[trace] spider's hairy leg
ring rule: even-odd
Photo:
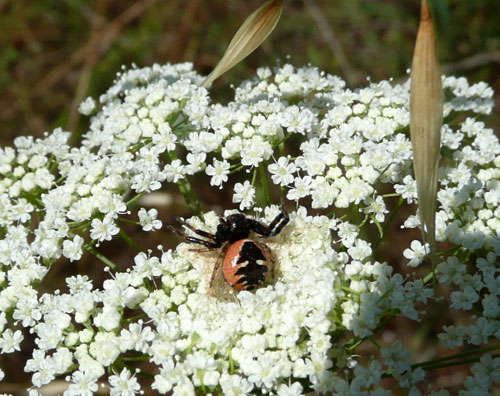
[[[210,281],[209,288],[212,289],[216,274],[223,262],[227,251],[229,247],[228,243],[222,250],[219,255],[216,263],[212,272],[211,278]]]
[[[176,218],[176,221],[183,226],[189,229],[198,235],[211,239],[214,239],[215,237],[214,235],[210,233],[196,228],[191,225],[184,220],[180,218]]]

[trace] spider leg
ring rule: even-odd
[[[270,228],[272,229],[271,233],[271,237],[272,236],[279,234],[283,228],[287,225],[290,219],[289,218],[288,212],[282,206],[282,211],[271,223],[269,227]]]
[[[199,244],[204,246],[208,248],[209,249],[215,249],[220,247],[220,244],[216,242],[212,241],[203,240],[203,239],[191,236],[186,235],[180,230],[179,230],[172,226],[168,226],[169,229],[180,236],[185,240],[189,242]]]
[[[272,221],[268,227],[259,222],[253,219],[248,219],[250,226],[251,230],[257,233],[262,236],[267,237],[271,237],[277,235],[284,227],[289,221],[289,217],[287,212],[283,207],[282,210]]]
[[[212,234],[207,232],[196,228],[191,225],[185,221],[179,218],[176,218],[176,221],[183,226],[189,229],[198,235],[211,239],[213,239],[216,237]]]
[[[208,248],[189,249],[189,251],[193,252],[202,253],[206,253],[214,251],[217,248],[210,248],[206,247]]]
[[[212,272],[212,273],[210,281],[209,288],[212,289],[216,274],[223,262],[228,248],[229,246],[229,244],[227,244],[222,250],[219,255],[216,263]]]
[[[269,225],[268,227],[272,230],[276,227],[278,223],[282,220],[287,223],[288,223],[289,219],[288,213],[284,207],[283,205],[281,208],[282,209],[280,213],[275,217]]]
[[[219,243],[204,240],[199,238],[190,236],[185,236],[184,234],[184,239],[189,242],[199,244],[204,246],[208,248],[209,249],[216,249],[220,247]]]

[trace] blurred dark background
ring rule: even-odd
[[[0,144],[8,144],[15,136],[28,134],[37,136],[56,127],[85,132],[88,120],[78,115],[77,108],[80,101],[90,95],[96,97],[108,88],[121,65],[135,63],[140,67],[154,63],[193,61],[199,73],[208,74],[220,58],[232,36],[247,15],[262,4],[264,0],[57,0],[0,0]],[[256,68],[262,65],[273,66],[278,58],[296,65],[312,64],[330,73],[342,76],[352,88],[364,85],[368,75],[374,81],[390,78],[403,79],[411,62],[419,11],[419,0],[285,0],[283,15],[276,29],[260,49],[216,82],[212,90],[215,100],[228,101],[232,94],[229,84],[238,84],[242,79],[253,76]],[[464,75],[473,82],[484,80],[500,93],[500,2],[496,0],[436,0],[432,3],[439,35],[439,53],[445,74]],[[497,125],[500,118],[498,110],[491,122]]]
[[[40,136],[56,127],[84,134],[89,118],[79,116],[77,109],[80,102],[90,95],[96,98],[108,88],[122,65],[136,64],[140,67],[158,63],[192,61],[199,73],[208,74],[219,60],[233,35],[244,20],[263,0],[20,0],[0,0],[0,145],[8,145],[18,135]],[[231,84],[238,85],[243,79],[252,77],[259,66],[274,66],[278,58],[298,66],[310,63],[331,74],[338,74],[353,88],[366,85],[368,76],[373,81],[391,78],[401,81],[407,78],[406,70],[410,67],[418,21],[420,0],[284,0],[284,9],[280,22],[268,40],[242,63],[217,80],[211,90],[214,101],[228,102],[232,97]],[[434,0],[432,4],[438,32],[439,54],[444,73],[467,77],[470,82],[487,81],[497,92],[495,100],[500,105],[500,0]],[[386,342],[404,338],[408,345],[419,352],[416,359],[420,361],[454,352],[439,351],[436,336],[444,324],[467,322],[468,317],[452,317],[446,304],[436,302],[426,321],[415,330],[415,322],[398,319],[379,336]],[[411,272],[400,255],[413,239],[419,239],[418,231],[401,231],[400,226],[404,218],[415,211],[413,206],[396,218],[391,231],[392,243],[379,249],[381,256],[403,274]],[[87,254],[76,269],[61,261],[52,267],[48,287],[59,288],[70,270],[88,274],[98,285],[103,279],[102,265]],[[0,391],[21,394],[30,376],[22,373],[24,362],[13,355],[4,358],[0,365],[9,369]],[[461,366],[430,373],[427,381],[435,386],[456,389],[463,383],[468,367]],[[153,248],[160,243],[178,243],[165,228],[151,237],[132,225],[128,231],[139,245]],[[134,251],[124,250],[122,240],[103,244],[104,253],[118,263],[129,264]],[[206,209],[213,209],[213,202],[218,202],[219,211],[233,207],[228,194],[213,196],[208,191],[204,196]],[[168,206],[160,210],[160,219],[172,225],[174,215],[185,209]],[[498,105],[486,123],[498,131],[500,124]],[[32,340],[23,344],[28,359]]]

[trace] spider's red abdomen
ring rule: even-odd
[[[243,239],[230,244],[223,259],[222,269],[223,275],[228,284],[237,290],[254,290],[263,284],[267,277],[273,264],[272,254],[268,246],[264,244],[251,239]]]

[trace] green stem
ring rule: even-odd
[[[384,233],[383,229],[379,221],[377,220],[376,220],[375,216],[371,216],[372,220],[376,226],[379,232],[381,238],[383,237]]]
[[[356,348],[362,343],[363,343],[364,339],[359,339],[353,343],[354,344],[350,346],[347,348],[351,351],[352,351]]]
[[[194,203],[195,209],[195,213],[197,216],[201,216],[202,212],[201,207],[198,197],[195,192],[192,186],[187,178],[184,179],[184,181],[186,189],[190,197],[192,203],[193,201]]]
[[[92,246],[87,244],[86,246],[85,244],[85,249],[91,253],[97,258],[112,269],[117,272],[122,272],[122,269],[120,268],[110,260],[99,252]]]
[[[384,230],[384,235],[387,230],[397,214],[399,210],[403,204],[405,200],[404,198],[400,197],[396,205],[384,227],[383,232]]]
[[[430,360],[412,365],[412,368],[422,367],[426,367],[431,368],[436,367],[435,364],[439,364],[448,361],[460,359],[464,357],[468,357],[476,355],[481,355],[488,352],[495,351],[500,349],[500,344],[495,344],[490,346],[482,348],[478,348],[470,351],[467,351],[447,356],[442,358]],[[453,362],[453,364],[463,364],[463,360],[459,362]]]
[[[147,315],[145,314],[140,314],[142,315],[137,315],[129,318],[123,319],[123,322],[127,323],[128,322],[135,322],[140,319],[146,319],[147,317]]]
[[[200,373],[196,373],[198,374],[198,378],[200,382],[200,385],[202,389],[203,394],[206,395],[207,393],[207,391],[202,380],[203,380],[203,374],[201,371]]]
[[[185,182],[186,179],[182,179],[177,183],[179,190],[183,196],[188,207],[192,215],[200,215],[201,213],[200,206],[199,208],[199,203],[192,190],[190,192],[190,188],[189,182]]]
[[[257,169],[255,168],[253,172],[251,184],[253,186],[255,186],[256,182],[257,174]]]
[[[183,196],[188,207],[192,214],[195,215],[200,216],[202,212],[200,203],[197,196],[192,187],[188,179],[186,177],[179,180],[177,183],[179,190]],[[166,155],[171,162],[177,159],[175,152],[167,152]]]
[[[121,217],[117,219],[121,222],[132,224],[135,225],[140,225],[140,222],[129,219],[123,218],[121,218]]]
[[[285,148],[284,141],[281,141],[279,144],[279,155],[280,157],[284,157],[285,155]],[[286,194],[286,190],[284,186],[280,185],[280,198],[281,202],[284,202],[285,200]]]
[[[88,227],[89,229],[91,225],[91,221],[85,221],[85,222],[80,224],[81,223],[74,222],[74,224],[79,224],[81,225],[76,226],[72,226],[70,225],[72,232],[75,233],[75,231],[80,231],[84,232],[88,230]]]
[[[342,290],[346,292],[350,293],[356,296],[360,296],[361,294],[361,292],[359,292],[349,288],[350,287],[342,286]]]
[[[442,256],[452,253],[450,254],[454,254],[457,251],[461,249],[461,247],[459,246],[455,246],[453,247],[436,253],[435,256],[440,257],[438,256]]]
[[[491,346],[461,353],[448,356],[443,358],[431,360],[424,362],[419,363],[412,365],[412,369],[421,368],[426,371],[435,369],[448,367],[467,364],[478,362],[480,360],[480,356],[476,356],[472,358],[456,361],[458,359],[465,357],[477,355],[496,350],[500,349],[500,344],[496,344]],[[392,371],[383,374],[382,376],[383,378],[392,377],[393,375]]]
[[[373,251],[376,251],[383,239],[387,230],[391,224],[398,212],[404,202],[404,198],[400,197],[396,206],[391,213],[390,217],[384,225],[383,229],[382,230],[382,236],[375,242],[373,247]]]
[[[232,175],[240,171],[246,167],[242,165],[236,165],[229,173],[229,175]]]
[[[387,324],[391,322],[393,319],[397,317],[399,312],[395,311],[389,311],[383,315],[387,315],[386,319],[377,326],[372,332],[372,334],[373,334],[377,333],[380,329],[385,328]]]
[[[230,348],[228,352],[229,360],[229,373],[233,374],[235,371],[235,366],[233,358],[232,357],[231,350]]]
[[[123,356],[120,358],[125,361],[147,361],[152,358],[151,357],[147,355],[142,355],[140,356],[131,357]]]
[[[375,347],[379,350],[381,350],[381,347],[380,346],[372,336],[370,336],[369,339]]]
[[[358,223],[359,211],[359,205],[355,204],[351,205],[350,205],[348,209],[349,220],[352,224],[356,224]]]
[[[261,182],[261,184],[263,188],[265,202],[265,206],[269,206],[271,204],[271,200],[269,192],[269,190],[267,182],[267,178],[263,162],[261,162],[259,166],[259,170]]]
[[[361,229],[371,217],[372,216],[370,216],[367,214],[358,226]]]
[[[435,279],[436,274],[437,276],[437,271],[433,270],[431,272],[424,277],[423,282],[425,284],[427,284],[430,280]]]
[[[143,194],[144,196],[144,193],[142,192],[137,194],[128,201],[126,202],[126,206],[128,207],[133,203],[139,199]]]
[[[142,248],[134,242],[123,229],[120,229],[119,235],[132,247],[138,252],[142,252],[143,251]]]
[[[421,368],[426,371],[441,368],[450,367],[460,365],[462,365],[479,362],[480,358],[481,357],[475,357],[477,358],[473,358],[460,361],[456,362],[451,362],[429,366],[422,366]]]

